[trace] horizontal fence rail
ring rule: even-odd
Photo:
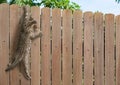
[[[0,85],[120,85],[120,15],[116,16],[113,14],[105,14],[98,12],[94,13],[90,12],[83,12],[79,10],[73,12],[69,10],[63,10],[56,8],[52,9],[48,8],[30,7],[27,7],[31,12],[32,17],[37,21],[39,29],[42,31],[42,37],[35,40],[32,44],[30,61],[30,68],[31,80],[26,80],[23,76],[20,71],[17,67],[9,72],[5,72],[6,67],[10,60],[10,56],[14,53],[15,48],[17,45],[17,39],[19,35],[19,29],[20,20],[22,16],[23,12],[22,7],[15,5],[10,5],[3,3],[5,4],[0,4]],[[18,66],[21,67],[21,65]]]

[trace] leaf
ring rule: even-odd
[[[5,0],[0,0],[0,3],[5,3],[7,1]]]

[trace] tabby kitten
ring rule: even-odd
[[[22,63],[22,67],[25,69],[23,69],[24,73],[23,74],[26,79],[30,79],[31,77],[30,78],[30,74],[29,70],[30,72],[29,65],[29,60],[31,48],[31,44],[33,40],[37,38],[42,36],[42,34],[38,28],[37,27],[37,22],[31,17],[30,13],[27,12],[27,8],[25,7],[23,7],[24,13],[25,16],[24,16],[23,20],[20,34],[18,42],[17,48],[13,55],[13,59],[9,64],[6,70],[4,71],[8,71],[12,69],[18,65],[20,63]]]

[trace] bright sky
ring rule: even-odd
[[[82,11],[90,11],[94,12],[98,11],[104,13],[111,13],[116,15],[120,15],[120,2],[119,5],[116,1],[115,3],[115,0],[72,0],[70,1],[78,3],[81,7]]]

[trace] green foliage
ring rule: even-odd
[[[0,0],[0,3],[6,3],[6,0]]]
[[[35,6],[35,5],[32,0],[13,0],[9,3],[12,4],[18,4],[20,6],[28,5],[31,6]]]
[[[120,1],[120,0],[115,0],[118,4]]]
[[[80,7],[77,3],[73,2],[70,2],[70,0],[7,0],[8,3],[11,4],[18,4],[20,6],[28,5],[31,6],[42,6],[52,8],[56,8],[65,9],[76,10],[80,9]],[[6,2],[7,1],[5,0],[0,0],[0,3]]]
[[[56,8],[66,9],[75,10],[80,9],[80,7],[77,3],[73,2],[70,2],[70,0],[42,0],[42,3],[41,1],[40,5],[44,5],[45,7]]]

